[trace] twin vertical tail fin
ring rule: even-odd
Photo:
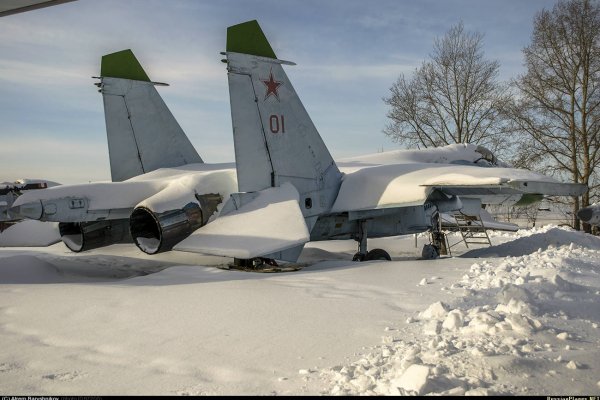
[[[328,212],[336,197],[341,181],[341,174],[282,67],[282,64],[294,65],[289,62],[278,60],[274,52],[257,22],[251,21],[230,27],[227,31],[227,50],[228,76],[238,182],[240,192],[251,192],[281,185],[289,181],[300,193],[300,206],[310,228],[318,215]]]
[[[103,97],[112,181],[120,181],[161,168],[179,166],[191,163],[201,163],[202,160],[160,96],[155,87],[156,83],[151,81],[130,49],[102,56],[100,91]]]
[[[282,64],[292,64],[277,59],[274,52],[255,20],[227,28],[227,64],[238,186],[240,193],[233,194],[221,209],[219,218],[194,232],[191,236],[177,245],[175,249],[245,258],[263,257],[296,262],[304,245],[310,238],[310,233],[319,216],[328,213],[336,198],[341,182],[340,172],[282,68]]]

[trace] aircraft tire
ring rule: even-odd
[[[437,247],[437,246],[430,244],[425,244],[422,250],[422,259],[429,260],[436,259],[440,257],[439,251]]]
[[[374,260],[384,260],[391,261],[391,257],[390,256],[385,250],[381,249],[373,249],[368,252],[365,258],[365,261]]]

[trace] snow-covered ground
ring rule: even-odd
[[[492,234],[493,247],[467,251],[463,244],[453,248],[455,256],[432,261],[416,260],[425,237],[406,236],[368,241],[371,248],[380,247],[390,251],[394,262],[348,262],[356,250],[354,241],[310,242],[299,260],[306,265],[301,271],[282,273],[254,273],[220,269],[227,259],[175,252],[148,257],[131,245],[117,245],[83,254],[70,253],[61,242],[46,248],[0,248],[0,393],[23,394],[183,394],[554,394],[594,394],[600,392],[600,239],[553,225],[531,230]]]

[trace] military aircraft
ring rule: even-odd
[[[439,213],[458,210],[475,215],[479,213],[481,203],[514,203],[545,194],[570,194],[583,192],[585,187],[560,183],[550,178],[528,171],[496,167],[500,164],[487,149],[472,145],[457,145],[425,150],[403,150],[334,161],[280,65],[294,63],[278,60],[255,20],[228,28],[226,60],[228,71],[236,164],[204,164],[154,88],[159,84],[150,80],[129,49],[103,57],[99,87],[103,96],[113,182],[63,186],[21,196],[11,210],[32,219],[58,221],[63,241],[72,251],[81,251],[111,244],[132,241],[144,252],[152,254],[173,249],[234,257],[241,260],[272,259],[295,261],[308,240],[356,239],[360,246],[354,260],[391,259],[383,249],[367,250],[367,237],[390,236],[438,229]],[[434,243],[424,255],[435,258],[438,253]]]
[[[333,159],[288,78],[282,66],[295,63],[278,59],[257,22],[250,21],[227,28],[226,60],[227,66],[239,193],[232,194],[215,221],[198,230],[174,247],[179,250],[232,256],[240,258],[264,257],[295,261],[307,240],[354,239],[360,244],[354,260],[390,259],[389,253],[381,249],[367,250],[367,237],[382,237],[436,230],[440,213],[461,210],[472,215],[479,212],[482,201],[489,204],[524,201],[532,197],[540,199],[542,195],[579,195],[587,190],[586,185],[566,184],[533,172],[510,168],[483,168],[472,164],[404,162],[393,154],[361,157],[338,164]],[[288,214],[285,220],[272,219],[264,205],[279,206],[279,212]],[[424,251],[424,256],[436,257],[438,250],[435,243]],[[485,159],[485,149],[471,148]],[[276,230],[277,235],[264,234]]]
[[[579,209],[577,213],[577,217],[583,222],[592,225],[600,226],[600,204],[595,204]]]
[[[31,219],[59,222],[61,238],[68,248],[77,252],[117,243],[134,242],[142,251],[151,254],[167,251],[197,228],[207,223],[223,199],[237,189],[234,164],[205,164],[154,87],[167,84],[151,81],[131,51],[126,50],[102,56],[100,82],[96,84],[103,97],[112,182],[106,182],[59,186],[39,191],[25,193],[15,200],[10,210],[11,214]]]

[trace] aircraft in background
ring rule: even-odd
[[[577,213],[577,217],[583,222],[591,225],[600,226],[600,204],[595,204],[579,209]]]
[[[15,200],[9,212],[29,219],[58,222],[61,238],[70,250],[78,252],[118,243],[134,242],[142,251],[151,254],[167,251],[197,228],[207,223],[223,199],[237,189],[234,164],[208,164],[204,163],[156,90],[155,86],[164,84],[151,81],[131,51],[125,50],[102,57],[100,82],[96,84],[103,96],[112,182],[91,183],[59,186],[40,191],[25,193]]]
[[[355,239],[359,244],[355,260],[390,259],[389,253],[381,249],[367,250],[367,238],[392,236],[433,230],[434,243],[423,250],[424,258],[435,258],[439,253],[439,213],[459,211],[472,215],[478,214],[482,204],[513,203],[547,195],[580,195],[588,189],[585,185],[561,183],[551,178],[525,170],[495,167],[487,168],[457,163],[422,163],[419,156],[409,163],[405,158],[419,154],[437,154],[438,149],[421,151],[384,153],[351,159],[339,164],[334,161],[282,67],[293,63],[278,59],[257,22],[250,21],[227,28],[226,60],[227,66],[239,193],[232,194],[215,221],[197,230],[174,248],[179,250],[245,258],[262,257],[295,261],[308,240]],[[478,153],[481,159],[489,156],[483,148],[461,146],[463,150]],[[278,214],[287,216],[279,220],[268,212],[269,206],[278,207]],[[462,150],[459,145],[440,149],[442,153]]]
[[[23,219],[20,216],[14,215],[9,211],[16,199],[25,192],[31,190],[37,190],[59,185],[58,183],[39,179],[20,179],[13,182],[4,182],[0,183],[0,232],[17,223]]]

